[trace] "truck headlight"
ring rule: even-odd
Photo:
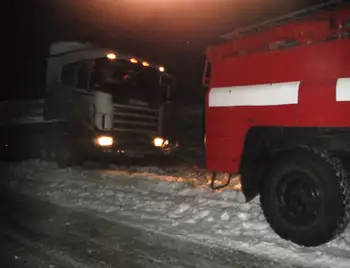
[[[160,137],[156,137],[155,139],[154,137],[153,143],[155,147],[162,147],[164,142],[164,139]]]
[[[96,139],[96,143],[98,146],[105,147],[112,146],[114,142],[113,137],[107,136],[101,136]]]

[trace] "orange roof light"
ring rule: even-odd
[[[115,60],[117,57],[115,53],[108,53],[106,56],[107,58],[111,60]]]
[[[149,67],[151,65],[147,62],[145,61],[141,63],[143,64],[142,65],[146,67]]]
[[[165,68],[163,66],[159,66],[159,71],[161,72],[165,72]]]
[[[130,61],[132,63],[136,63],[134,64],[138,63],[138,60],[135,58],[131,58]]]

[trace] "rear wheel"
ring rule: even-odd
[[[275,232],[283,238],[304,246],[316,246],[328,242],[345,229],[349,221],[350,213],[350,189],[349,180],[340,160],[329,155],[328,153],[313,149],[307,149],[306,147],[290,154],[284,157],[274,164],[264,179],[261,191],[261,204],[266,218]]]

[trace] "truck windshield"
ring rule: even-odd
[[[167,95],[167,85],[163,83],[164,79],[161,78],[162,73],[154,68],[144,66],[140,64],[135,64],[123,59],[119,59],[112,61],[106,58],[96,59],[93,75],[91,78],[90,87],[105,91],[113,95],[114,102],[126,104],[133,104],[152,107],[158,106],[163,102]]]

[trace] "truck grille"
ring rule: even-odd
[[[125,132],[125,134],[130,135],[131,133],[138,134],[144,134],[144,136],[152,136],[156,135],[158,130],[159,110],[157,109],[151,109],[146,107],[118,104],[113,105],[114,110],[113,127],[114,132]]]
[[[146,107],[134,106],[132,105],[114,104],[113,130],[116,135],[116,141],[121,148],[137,150],[143,150],[153,146],[152,143],[153,137],[157,135],[158,131],[159,111],[158,109],[151,109]]]

